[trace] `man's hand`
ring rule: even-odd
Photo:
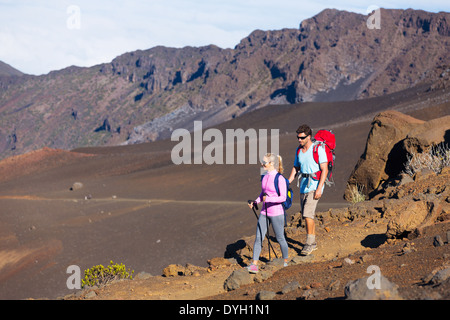
[[[289,179],[289,183],[293,183],[292,182],[297,174],[297,172],[300,170],[297,170],[294,166],[293,168],[290,175],[288,181]]]
[[[328,163],[326,162],[320,164],[321,174],[320,178],[319,183],[315,192],[314,197],[315,200],[319,200],[321,198],[322,194],[323,185],[324,185],[326,178],[328,174]]]
[[[314,194],[314,198],[315,200],[319,200],[321,198],[322,194],[321,188],[319,189],[317,189]]]

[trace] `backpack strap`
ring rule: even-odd
[[[296,150],[296,154],[298,157],[301,147],[300,145],[299,145]]]
[[[318,151],[320,146],[321,146],[324,148],[325,148],[324,143],[316,140],[313,145],[313,156],[314,160],[319,166],[320,169],[319,159],[319,155]],[[320,180],[320,178],[322,171],[320,170],[313,174],[313,178],[316,180]]]
[[[275,177],[274,183],[276,191],[278,195],[279,196],[280,196],[279,183],[279,176],[282,175],[278,172]]]
[[[274,183],[276,191],[278,195],[279,196],[280,196],[279,183],[279,177],[282,175],[278,172],[275,177]],[[287,226],[287,222],[286,211],[284,205],[282,205],[284,213],[284,219],[285,225],[284,223],[285,228]],[[287,192],[286,193],[286,198],[287,196]],[[289,190],[285,190],[287,191]]]
[[[323,143],[321,142],[315,141],[313,145],[313,157],[316,163],[319,164],[319,156],[318,151],[320,146],[323,146]]]

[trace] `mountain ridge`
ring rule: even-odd
[[[70,67],[41,76],[23,76],[13,79],[0,79],[0,154],[2,158],[45,147],[68,149],[79,147],[141,143],[167,138],[176,127],[190,129],[194,120],[202,120],[205,127],[218,124],[252,110],[272,104],[288,104],[310,101],[351,100],[377,96],[402,90],[424,82],[434,83],[438,67],[450,64],[450,58],[446,48],[450,42],[449,12],[433,13],[417,10],[381,10],[381,30],[369,30],[366,25],[367,16],[333,9],[326,9],[315,16],[302,22],[299,29],[255,30],[232,49],[223,49],[213,45],[199,47],[169,48],[161,46],[125,53],[107,63],[88,68]]]
[[[8,64],[1,61],[0,62],[0,76],[20,76],[24,74],[20,71],[14,68]]]

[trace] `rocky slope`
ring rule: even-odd
[[[45,147],[68,149],[84,146],[109,145],[147,141],[168,137],[175,127],[191,128],[194,120],[204,120],[204,127],[217,124],[251,110],[273,104],[315,101],[347,100],[381,95],[402,90],[423,82],[433,83],[441,76],[449,75],[446,66],[450,64],[448,49],[450,36],[449,13],[431,13],[414,10],[387,10],[381,9],[381,29],[368,29],[366,25],[367,16],[338,10],[325,10],[313,17],[302,22],[299,28],[267,31],[256,30],[232,49],[222,49],[212,45],[198,48],[188,47],[179,49],[160,47],[127,53],[108,63],[88,68],[71,67],[42,76],[0,77],[0,154],[2,158]],[[446,83],[432,84],[436,90]]]
[[[0,61],[0,77],[11,76],[19,76],[23,75],[23,73],[16,69],[5,63]]]
[[[320,248],[309,256],[300,256],[305,238],[305,231],[300,213],[293,214],[285,229],[289,247],[289,266],[283,268],[280,259],[269,261],[270,257],[266,239],[261,254],[262,267],[258,275],[251,275],[244,267],[251,260],[254,236],[244,237],[227,246],[224,257],[210,259],[208,268],[189,265],[169,265],[163,270],[161,276],[152,276],[144,272],[137,275],[136,280],[116,282],[108,286],[87,288],[63,299],[134,299],[157,300],[161,299],[260,300],[289,300],[360,299],[364,300],[381,299],[415,299],[449,299],[450,279],[450,166],[445,166],[437,173],[425,169],[416,171],[413,177],[392,182],[377,194],[374,199],[317,213],[318,224],[316,230]],[[380,276],[372,284],[380,287],[369,288],[366,283],[375,276]],[[273,236],[274,252],[270,254],[282,255]],[[403,114],[386,112],[383,116],[395,114],[398,118],[406,118]],[[386,139],[391,136],[388,130],[378,132],[384,134]],[[415,127],[420,127],[423,123],[416,121]],[[372,129],[379,125],[374,120]],[[380,119],[383,115],[378,115],[375,119]]]
[[[251,257],[254,237],[243,238],[228,246],[226,259],[218,257],[208,260],[209,268],[187,265],[170,265],[162,271],[162,275],[153,276],[144,272],[137,273],[134,280],[117,281],[107,286],[87,288],[63,298],[70,300],[107,300],[111,299],[148,300],[300,300],[350,299],[363,300],[449,300],[450,284],[450,197],[450,170],[441,174],[403,186],[398,186],[396,190],[413,190],[420,194],[415,197],[387,198],[383,201],[368,201],[343,208],[318,213],[317,237],[320,241],[319,249],[307,257],[299,255],[306,234],[298,214],[293,216],[286,230],[289,247],[290,262],[288,267],[282,267],[278,258],[268,262],[267,240],[263,246],[261,270],[257,275],[252,275],[243,267]],[[431,198],[439,204],[439,212],[430,221],[411,219],[412,232],[394,234],[390,231],[394,221],[405,214],[404,207],[428,202]],[[378,271],[380,275],[380,288],[371,289],[366,286],[368,278]],[[276,240],[272,238],[275,250],[281,256]]]

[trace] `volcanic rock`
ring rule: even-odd
[[[349,282],[345,287],[345,295],[346,299],[351,300],[402,300],[402,298],[398,292],[398,286],[390,281],[385,277],[381,274],[378,276],[380,277],[379,282],[380,288],[369,288],[368,282],[371,281],[370,277],[366,277]]]
[[[401,113],[397,111],[386,111],[378,114],[374,119],[372,123],[372,127],[367,142],[365,150],[348,180],[348,184],[344,198],[351,201],[351,189],[359,186],[363,186],[362,192],[367,196],[374,197],[377,193],[376,188],[385,189],[389,181],[397,179],[405,169],[405,164],[409,155],[419,152],[428,151],[431,146],[446,142],[448,139],[448,129],[450,126],[450,116],[447,116],[426,122]],[[385,185],[380,185],[385,181]]]

